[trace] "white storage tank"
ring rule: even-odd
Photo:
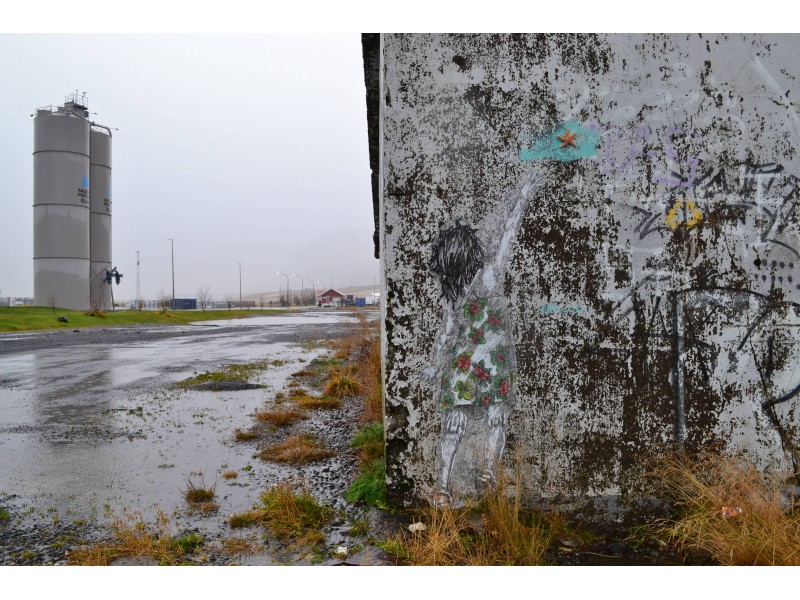
[[[74,97],[62,107],[38,109],[34,121],[34,177],[33,196],[34,232],[34,305],[55,306],[81,310],[89,308],[90,254],[89,250],[90,204],[90,127],[86,102]]]
[[[106,283],[104,275],[107,270],[112,270],[112,213],[111,170],[111,131],[93,124],[90,134],[90,301],[90,307],[106,311],[112,307],[111,286]]]

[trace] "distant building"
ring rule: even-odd
[[[329,289],[329,290],[322,292],[318,295],[319,301],[323,306],[327,304],[332,304],[338,307],[343,305],[346,299],[346,295],[339,291],[334,289]]]

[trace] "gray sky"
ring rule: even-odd
[[[118,129],[113,135],[113,262],[125,277],[114,289],[116,299],[135,298],[136,250],[141,251],[141,296],[152,299],[160,289],[171,293],[170,238],[175,238],[175,296],[192,298],[200,285],[210,286],[213,297],[239,293],[238,260],[242,263],[243,294],[275,290],[287,283],[277,270],[338,286],[371,285],[380,268],[372,250],[372,214],[365,99],[359,34],[167,35],[38,35],[2,34],[0,44],[4,95],[0,117],[0,171],[3,184],[0,228],[0,295],[33,296],[32,236],[33,113],[37,107],[60,104],[74,90],[86,91],[92,120]],[[291,277],[292,289],[300,288],[300,279]]]

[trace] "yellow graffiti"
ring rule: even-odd
[[[688,199],[679,199],[674,204],[667,214],[665,222],[666,226],[673,230],[677,229],[680,224],[685,224],[687,230],[699,223],[703,218],[703,214],[697,206],[694,200]],[[685,221],[682,219],[684,210],[685,206],[686,216]]]

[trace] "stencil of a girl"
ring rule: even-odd
[[[457,220],[442,227],[434,243],[429,269],[440,278],[443,315],[443,324],[432,350],[432,364],[425,373],[435,383],[437,399],[444,413],[436,471],[435,505],[448,505],[451,501],[450,477],[457,449],[466,429],[469,412],[486,420],[488,430],[484,445],[484,461],[477,479],[478,487],[494,487],[496,470],[504,450],[508,417],[516,398],[516,369],[508,302],[503,292],[507,260],[530,199],[543,185],[543,176],[532,172],[507,201],[508,213],[486,217],[479,228],[473,228],[467,221]]]

